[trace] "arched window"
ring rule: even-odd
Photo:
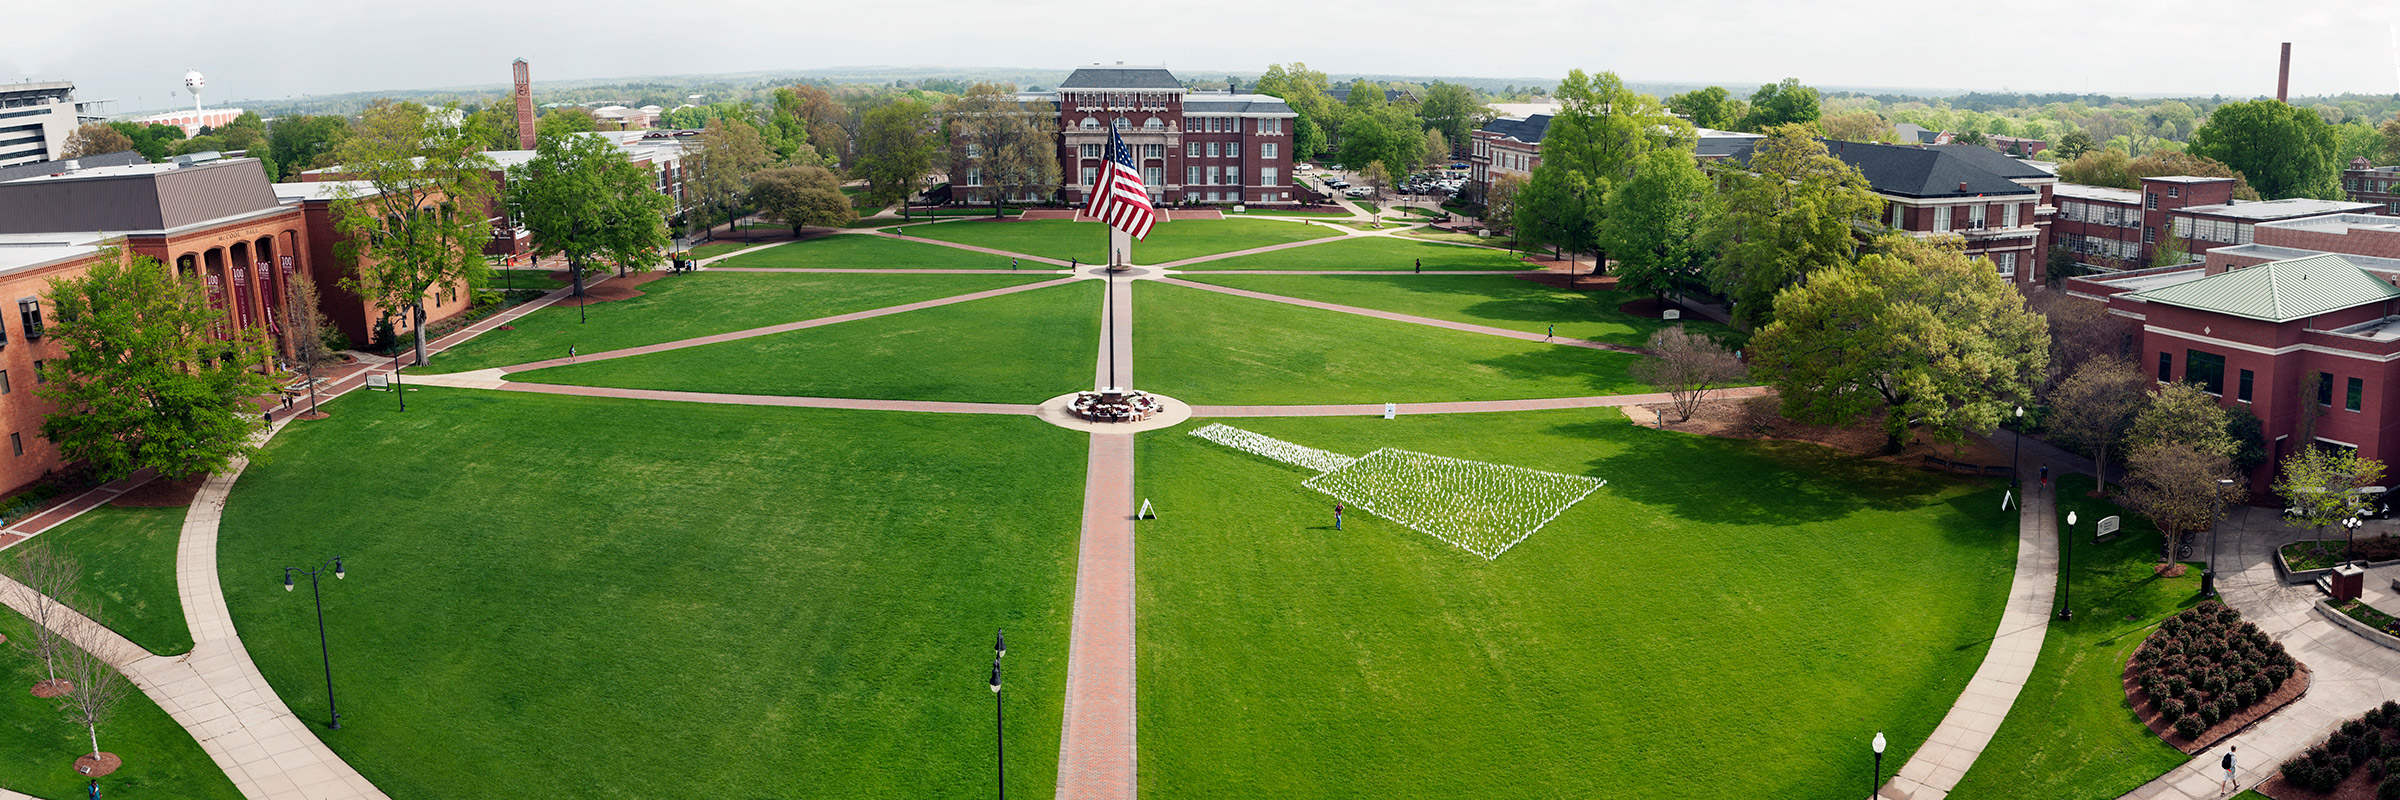
[[[1155,117],[1151,117],[1144,122],[1143,127],[1146,130],[1159,130],[1163,129],[1163,122],[1159,119]]]
[[[1090,116],[1086,116],[1080,123],[1080,127],[1086,129],[1095,129],[1099,127],[1098,121],[1094,118]]]
[[[1113,127],[1118,130],[1125,130],[1130,128],[1129,119],[1123,117],[1119,117],[1112,120]]]

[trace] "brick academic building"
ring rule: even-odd
[[[1080,206],[1099,173],[1112,127],[1134,151],[1137,165],[1154,203],[1283,205],[1296,204],[1300,198],[1292,182],[1293,144],[1297,114],[1279,98],[1265,95],[1189,90],[1165,68],[1095,66],[1076,69],[1054,92],[1021,92],[1016,99],[1027,104],[1047,103],[1055,106],[1062,199]],[[989,200],[973,152],[965,151],[969,162],[951,172],[953,190],[958,199],[973,202]],[[1036,203],[1050,199],[1045,192],[1007,199]]]

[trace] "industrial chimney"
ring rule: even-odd
[[[2288,82],[2291,59],[2291,43],[2287,42],[2281,44],[2281,56],[2278,79],[2277,101],[2288,103]]]
[[[513,62],[514,96],[518,137],[520,149],[530,150],[536,147],[534,111],[530,94],[529,63],[520,57]]]

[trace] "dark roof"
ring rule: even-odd
[[[1336,102],[1346,103],[1352,90],[1352,85],[1346,84],[1332,87],[1326,92]],[[1402,90],[1386,88],[1384,92],[1386,102],[1400,102],[1404,100],[1414,100],[1414,94]]]
[[[1992,195],[2035,194],[2035,190],[1983,168],[1968,156],[1963,156],[1951,147],[1890,145],[1821,140],[1834,156],[1858,169],[1876,192],[1910,198],[1947,198]],[[1747,162],[1756,141],[1732,154],[1732,159]]]
[[[1183,89],[1182,84],[1166,68],[1111,68],[1091,67],[1077,69],[1057,88],[1064,89]]]
[[[85,170],[59,177],[38,176],[0,184],[0,233],[107,232],[141,232],[171,230],[203,222],[279,209],[279,201],[258,160],[244,158],[180,166],[169,164],[144,164]]]
[[[0,182],[40,176],[86,168],[116,166],[144,163],[148,160],[136,151],[127,150],[113,153],[90,156],[77,159],[38,162],[7,167],[0,167]]]
[[[2001,177],[2013,179],[2039,179],[2054,178],[2054,175],[2015,158],[1983,146],[1954,144],[1933,146],[1929,148],[1952,153],[1966,159],[1976,166]]]
[[[1696,141],[1694,153],[1696,157],[1707,159],[1727,158],[1741,152],[1746,159],[1747,149],[1764,136],[1757,135],[1722,132],[1703,133]]]
[[[1271,96],[1247,94],[1236,95],[1211,94],[1187,94],[1183,104],[1185,114],[1295,114],[1283,100]]]
[[[1491,132],[1504,138],[1511,138],[1530,144],[1539,144],[1554,116],[1549,114],[1534,114],[1524,118],[1497,118],[1486,123],[1478,130]]]

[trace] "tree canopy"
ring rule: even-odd
[[[352,275],[342,280],[342,287],[386,311],[406,308],[412,314],[417,364],[426,363],[425,300],[436,290],[462,282],[475,287],[488,270],[481,250],[490,237],[490,208],[496,193],[490,173],[498,168],[464,127],[439,123],[422,105],[383,102],[366,111],[356,132],[335,151],[343,174],[366,185],[363,190],[345,184],[332,205],[336,226],[345,236],[336,253],[350,264]]]
[[[1612,188],[1606,198],[1606,214],[1599,227],[1597,244],[1617,261],[1618,288],[1661,296],[1706,289],[1701,269],[1709,259],[1702,235],[1711,213],[1712,185],[1689,155],[1675,148],[1644,153],[1631,177]]]
[[[1857,169],[1832,155],[1807,126],[1794,124],[1772,129],[1755,147],[1746,171],[1728,171],[1721,195],[1724,207],[1709,235],[1717,258],[1709,270],[1712,284],[1736,300],[1735,314],[1752,323],[1763,323],[1779,312],[1774,303],[1776,293],[1812,274],[1847,262],[1855,250],[1852,221],[1879,217],[1884,204]]]
[[[672,202],[653,188],[650,171],[627,161],[618,147],[596,136],[564,136],[539,139],[534,158],[510,170],[505,201],[516,219],[530,231],[534,253],[558,253],[568,261],[578,295],[583,291],[583,274],[595,256],[612,253],[635,257],[629,265],[647,265],[668,243],[663,218]],[[652,254],[649,260],[635,255],[644,251]]]
[[[1800,84],[1796,78],[1787,78],[1779,83],[1762,85],[1749,99],[1748,113],[1743,122],[1744,129],[1762,133],[1781,126],[1796,124],[1814,125],[1821,117],[1820,95],[1816,89]]]
[[[1741,124],[1748,111],[1748,106],[1744,101],[1732,98],[1724,87],[1710,86],[1671,96],[1664,101],[1668,108],[1685,117],[1697,127],[1721,130],[1729,130]]]
[[[765,216],[791,225],[796,232],[806,226],[838,227],[858,218],[848,196],[841,191],[841,178],[822,166],[786,166],[760,172],[754,178],[751,192],[752,202]]]
[[[931,171],[936,149],[934,120],[931,107],[919,101],[903,99],[866,112],[856,144],[856,160],[851,171],[855,176],[866,180],[869,188],[867,199],[876,205],[899,202],[915,190],[917,182]]]
[[[2341,166],[2335,158],[2336,139],[2332,128],[2312,110],[2270,100],[2257,100],[2219,106],[2191,136],[2190,149],[2193,154],[2213,159],[2242,174],[2267,199],[2302,197],[2337,199],[2343,197],[2339,184]]]

